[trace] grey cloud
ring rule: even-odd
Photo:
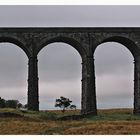
[[[120,93],[124,92],[125,93],[133,93],[133,74],[128,75],[126,74],[127,75],[115,73],[113,74],[101,76],[97,76],[96,81],[96,88],[98,93],[100,93],[100,95],[105,95],[107,96],[113,94],[121,95]]]
[[[49,98],[48,95],[44,96],[42,97],[41,95],[40,100],[41,106],[40,104],[40,109],[56,109],[54,105],[55,105],[55,102],[56,98],[60,98],[61,97],[56,95],[53,97]],[[81,97],[78,95],[74,95],[76,96],[67,96],[67,99],[68,97],[71,101],[72,99],[72,104],[75,104],[79,110],[81,107]]]
[[[7,100],[14,99],[15,100],[19,100],[21,103],[26,104],[27,102],[27,91],[26,87],[14,87],[10,88],[6,87],[8,88],[0,88],[0,97],[1,97]]]
[[[61,97],[59,96],[63,96],[69,98],[73,101],[73,105],[74,103],[79,109],[81,105],[80,103],[81,101],[81,85],[80,81],[72,80],[74,81],[59,81],[51,83],[50,82],[40,83],[40,91],[39,89],[40,95],[40,101],[41,105],[40,108],[42,109],[46,107],[50,109],[54,109],[54,107],[55,99]]]
[[[133,98],[131,96],[133,95],[127,96],[123,96],[123,94],[122,92],[122,96],[113,95],[109,96],[105,96],[97,97],[97,107],[100,108],[133,108]]]
[[[15,45],[14,45],[10,43],[1,43],[0,46],[0,88],[8,87],[9,88],[15,86],[24,86],[27,82],[27,58],[23,51]]]
[[[140,25],[139,14],[139,6],[95,6],[91,5],[93,6],[1,6],[0,9],[0,17],[1,21],[0,25],[3,26],[52,26],[103,26],[138,26]]]
[[[114,42],[112,43],[105,43],[98,46],[95,52],[95,57],[94,55],[95,61],[95,70],[97,75],[110,74],[114,74],[112,73],[118,72],[126,74],[130,74],[133,73],[133,66],[134,68],[133,59],[134,59],[132,55],[129,50],[122,45],[118,43],[114,43]]]
[[[60,109],[58,108],[57,108],[53,105],[55,105],[55,99],[57,98],[53,98],[49,99],[47,97],[43,100],[44,99],[40,100],[41,103],[40,108],[41,110],[48,109]],[[79,101],[78,99],[78,103],[76,100],[76,104],[73,100],[73,104],[75,104],[78,110],[79,108],[80,110],[81,106]],[[59,97],[58,96],[58,98],[59,98]]]
[[[17,46],[10,43],[1,43],[0,46],[0,97],[1,97],[8,100],[9,99],[14,99],[18,100],[22,103],[25,104],[27,101],[27,58],[23,51],[18,47]]]
[[[44,48],[42,52],[40,52],[39,57],[39,71],[40,79],[43,81],[47,79],[47,81],[53,82],[62,80],[73,79],[81,79],[81,58],[77,51],[69,45],[62,43],[57,43],[49,45],[45,48]]]

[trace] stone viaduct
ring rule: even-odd
[[[0,28],[0,42],[9,42],[15,44],[21,48],[26,54],[28,58],[28,110],[34,110],[39,111],[39,104],[38,81],[38,61],[37,56],[41,49],[51,43],[58,42],[63,42],[69,44],[77,50],[80,55],[82,59],[82,84],[81,114],[88,114],[97,115],[96,98],[96,93],[94,63],[94,54],[95,50],[101,43],[108,42],[117,42],[122,44],[129,49],[132,54],[134,58],[134,111],[133,109],[134,114],[140,114],[140,28],[127,27],[117,27],[105,28],[107,27],[95,28],[90,27],[84,28],[79,28],[75,27],[71,28],[70,27],[62,28],[27,28]]]

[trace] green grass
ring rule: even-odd
[[[63,112],[59,110],[51,111],[52,110],[48,111],[38,111],[40,112],[36,111],[25,111],[27,110],[23,111],[18,109],[6,108],[2,108],[4,109],[0,109],[0,113],[6,113],[4,112],[16,114],[26,117],[24,118],[27,118],[39,120],[56,120],[61,117],[66,116],[79,114],[80,112],[79,110],[75,111],[71,110],[69,110],[64,113]]]
[[[75,111],[71,110],[69,110],[64,113],[63,114],[60,110],[40,111],[41,112],[33,111],[22,111],[18,109],[4,108],[5,109],[0,109],[0,113],[4,112],[8,112],[16,114],[18,114],[27,118],[39,120],[56,120],[61,117],[65,116],[76,115],[80,114],[80,110]],[[101,121],[106,120],[110,121],[125,120],[140,120],[140,116],[136,115],[133,115],[132,110],[133,109],[106,109],[104,110],[98,110],[98,115],[96,116],[91,116],[84,118],[83,119],[83,120],[96,121]]]
[[[108,109],[104,110],[98,110],[98,115],[96,116],[91,116],[87,118],[85,118],[85,120],[98,121],[96,120],[101,121],[105,120],[108,121],[113,121],[117,120],[115,121],[122,120],[140,120],[140,116],[136,115],[134,115],[132,109]]]
[[[7,112],[9,112],[18,114],[22,114],[22,113],[19,109],[7,108],[1,108],[0,111],[0,113]]]

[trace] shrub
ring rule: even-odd
[[[17,100],[7,100],[6,103],[6,107],[11,108],[17,108],[19,101]]]
[[[60,99],[56,99],[55,107],[59,107],[62,108],[62,112],[65,112],[65,108],[66,109],[70,107],[71,109],[75,109],[76,111],[76,106],[75,105],[71,105],[72,101],[68,98],[66,98],[62,96],[61,95]]]
[[[5,100],[0,97],[0,108],[4,108],[6,105],[5,104]]]

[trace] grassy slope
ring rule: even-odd
[[[98,112],[98,116],[95,116],[86,118],[76,121],[59,121],[55,119],[59,117],[64,115],[59,111],[39,112],[33,112],[29,111],[24,113],[18,110],[6,109],[2,110],[0,110],[0,113],[3,112],[7,111],[17,113],[22,115],[18,118],[14,117],[6,117],[8,118],[2,117],[0,119],[0,134],[66,134],[64,135],[71,134],[140,134],[140,116],[138,116],[132,115],[132,110],[130,109],[120,109],[100,110]],[[68,111],[64,114],[67,115],[74,114],[78,114],[79,112],[80,111],[75,112],[71,111]]]

